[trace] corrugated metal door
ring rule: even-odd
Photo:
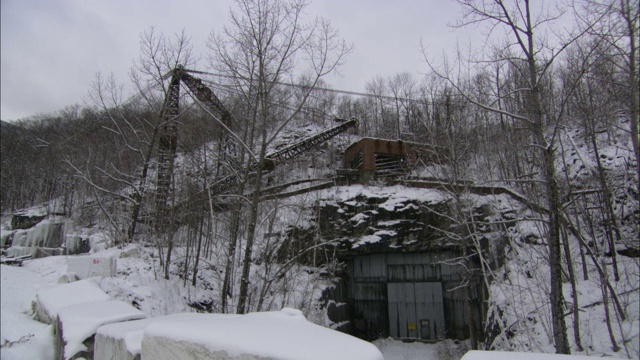
[[[442,282],[417,282],[415,283],[388,283],[387,291],[388,291],[389,324],[390,336],[398,338],[417,338],[427,340],[433,340],[444,338],[444,315],[442,289]]]

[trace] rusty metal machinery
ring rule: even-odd
[[[179,95],[180,81],[184,84],[203,107],[213,116],[219,117],[220,125],[226,130],[221,133],[220,139],[224,144],[225,154],[233,157],[236,153],[236,146],[231,136],[232,118],[231,114],[212,90],[197,77],[192,76],[189,72],[198,72],[193,70],[188,70],[180,65],[165,76],[171,78],[162,111],[162,117],[163,123],[160,130],[159,139],[156,208],[156,225],[162,224],[168,215],[169,207],[167,202],[171,187],[177,144],[177,128],[175,120],[179,113]],[[351,128],[357,129],[358,121],[355,117],[347,121],[336,119],[342,123],[284,148],[267,154],[263,164],[254,164],[249,175],[256,174],[260,171],[270,172],[275,166],[327,141],[339,134]],[[225,177],[211,186],[210,190],[212,194],[220,194],[234,187],[237,182],[237,175],[233,174]]]
[[[278,163],[292,158],[308,150],[325,142],[350,128],[357,128],[359,123],[356,118],[352,118],[347,121],[336,119],[338,121],[344,121],[343,123],[300,141],[283,149],[267,154],[266,158],[274,163],[274,165]]]
[[[156,229],[162,224],[162,220],[166,218],[168,210],[167,202],[173,176],[174,160],[177,147],[177,133],[176,118],[179,113],[179,97],[180,83],[178,77],[172,75],[161,114],[162,122],[159,134],[158,145],[158,166],[157,177],[156,200]]]
[[[359,123],[356,118],[352,118],[336,126],[304,139],[296,143],[279,150],[269,153],[265,157],[265,163],[261,166],[258,164],[254,164],[249,174],[249,178],[255,176],[259,170],[266,172],[272,171],[277,165],[319,145],[325,142],[339,134],[351,128],[357,128]],[[236,185],[237,175],[230,175],[213,184],[210,188],[212,194],[220,194],[232,188]],[[339,121],[345,121],[341,119],[335,119]]]
[[[223,139],[225,146],[225,153],[235,154],[235,148],[232,141],[229,141],[228,133],[231,125],[231,114],[217,97],[201,80],[191,76],[183,66],[179,65],[165,76],[171,78],[161,114],[162,123],[159,134],[158,153],[158,166],[156,196],[156,230],[162,225],[167,217],[170,208],[167,203],[172,183],[174,163],[177,147],[177,127],[176,118],[179,114],[180,81],[184,84],[198,101],[215,116],[219,116],[225,131],[220,135],[226,135]]]

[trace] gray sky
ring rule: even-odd
[[[96,73],[113,74],[122,82],[128,82],[127,72],[138,55],[140,34],[152,26],[168,36],[183,30],[191,37],[195,55],[206,56],[205,42],[211,30],[221,30],[227,19],[233,0],[1,0],[1,102],[0,117],[4,120],[13,120],[41,113],[49,113],[77,103],[82,105]],[[457,4],[448,0],[315,0],[307,10],[310,17],[320,15],[328,18],[346,41],[354,43],[355,49],[339,72],[343,75],[326,79],[331,87],[342,90],[363,91],[366,82],[378,75],[385,77],[406,71],[418,76],[427,71],[420,49],[421,38],[433,54],[441,54],[444,49],[453,47],[458,40],[463,44],[470,40],[463,33],[447,27],[458,15]],[[204,60],[199,67],[206,71]]]

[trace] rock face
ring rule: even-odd
[[[8,256],[14,256],[30,255],[34,258],[65,254],[70,255],[88,253],[91,249],[90,239],[87,235],[73,234],[67,234],[65,230],[65,223],[61,221],[41,221],[42,217],[24,217],[28,220],[17,220],[21,225],[17,226],[26,226],[32,222],[39,222],[27,229],[12,230],[2,234],[2,247],[9,247],[6,252]],[[19,219],[14,216],[14,219]]]
[[[13,240],[12,246],[29,247],[57,248],[61,247],[65,240],[65,222],[44,222],[30,229],[26,232],[26,236],[22,236],[22,232],[17,232]]]
[[[414,189],[401,186],[379,187],[357,186],[339,187],[338,192],[330,193],[320,199],[310,219],[311,226],[290,228],[287,232],[286,240],[278,251],[282,254],[301,254],[306,249],[321,241],[333,250],[337,248],[340,257],[377,252],[385,252],[424,251],[455,246],[444,233],[433,229],[444,229],[449,227],[449,198],[436,190]],[[313,266],[319,266],[318,259],[298,255],[299,260]],[[286,255],[281,255],[282,259],[286,259]]]
[[[449,220],[442,214],[447,214],[449,206],[446,201],[434,203],[425,203],[415,199],[405,199],[401,203],[390,197],[368,197],[361,195],[352,199],[334,203],[328,203],[320,209],[319,218],[320,229],[324,238],[340,239],[340,249],[348,252],[361,253],[395,250],[414,251],[445,247],[448,241],[442,234],[433,229],[446,228],[449,224]]]
[[[477,246],[469,241],[469,237],[472,233],[483,249],[489,250],[489,259],[495,267],[501,266],[500,247],[504,239],[506,229],[515,225],[513,206],[521,206],[507,195],[488,195],[484,196],[472,195],[463,201],[462,209],[457,210],[454,201],[448,194],[432,189],[416,189],[397,186],[384,188],[384,191],[366,191],[354,192],[353,196],[321,200],[314,219],[315,227],[307,232],[321,235],[323,241],[330,241],[338,246],[341,256],[350,257],[361,254],[404,252],[405,253],[428,252],[439,252]],[[296,239],[304,238],[304,231],[295,228],[299,233]]]
[[[344,266],[339,273],[341,277],[335,288],[325,293],[328,317],[333,327],[368,340],[383,336],[432,340],[442,338],[466,339],[471,333],[480,334],[486,311],[483,306],[486,294],[480,274],[468,269],[479,269],[477,253],[482,251],[491,268],[497,268],[503,264],[507,228],[513,219],[513,200],[506,194],[492,195],[465,194],[458,203],[448,193],[433,189],[418,189],[401,186],[381,187],[352,186],[339,189],[320,199],[311,226],[305,229],[294,229],[289,232],[290,243],[286,243],[289,252],[296,246],[304,247],[322,241],[335,247],[339,258]],[[318,266],[317,259],[308,259],[308,264]]]
[[[11,228],[15,230],[22,229],[30,229],[41,221],[45,219],[46,215],[19,213],[12,214],[11,220]]]
[[[38,258],[43,257],[63,254],[63,246],[65,242],[65,222],[49,222],[45,221],[38,224],[36,226],[26,230],[21,229],[14,232],[11,247],[7,249],[6,254],[9,256],[17,256],[30,255],[34,258]]]

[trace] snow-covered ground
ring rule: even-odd
[[[32,319],[31,302],[36,298],[36,291],[58,285],[58,281],[67,271],[67,256],[54,256],[45,258],[25,261],[23,267],[2,265],[1,270],[2,279],[1,284],[1,359],[52,359],[54,355],[54,343],[51,326],[43,324]],[[212,291],[198,287],[193,287],[178,276],[173,276],[169,281],[158,275],[154,257],[144,248],[132,248],[121,249],[114,248],[101,251],[91,255],[98,257],[118,256],[116,277],[90,279],[112,298],[133,304],[148,315],[153,317],[171,314],[195,311],[187,304],[207,299],[204,295]],[[461,359],[463,345],[448,341],[436,344],[408,343],[391,339],[380,339],[373,342],[388,360],[427,359]],[[626,294],[624,298],[631,320],[629,329],[624,328],[626,338],[631,339],[630,350],[635,348],[634,343],[638,336],[638,290]],[[607,335],[604,323],[599,314],[593,313],[588,332],[591,347],[596,345],[597,349],[606,349]],[[613,353],[610,351],[592,350],[582,354],[596,356],[606,353],[615,357],[624,358],[624,352]],[[581,292],[583,296],[593,293],[597,299],[597,287],[590,286],[585,282],[581,282]],[[635,269],[634,260],[628,259],[628,267]],[[505,292],[507,284],[502,284],[501,290]],[[122,252],[128,253],[127,257],[119,257]],[[597,307],[589,307],[590,312],[596,311]],[[636,279],[633,275],[626,279]]]
[[[2,275],[1,288],[2,305],[1,310],[1,328],[2,348],[0,352],[0,358],[4,360],[19,359],[41,359],[45,360],[54,358],[54,342],[52,326],[41,323],[32,319],[31,303],[35,298],[38,290],[55,286],[58,281],[67,272],[67,256],[55,256],[46,258],[25,261],[22,267],[2,265],[0,270]],[[155,314],[185,311],[189,310],[179,303],[161,305],[166,299],[174,301],[179,297],[176,293],[175,284],[169,284],[164,281],[151,282],[153,275],[144,276],[143,265],[135,265],[140,259],[118,259],[119,274],[109,279],[91,279],[109,290],[110,294],[125,298],[129,296],[118,292],[126,285],[131,285],[130,272],[132,268],[136,269],[133,276],[148,279],[147,283],[134,286],[134,288],[142,288],[137,295],[144,309]],[[374,342],[387,360],[427,359],[437,359],[438,352],[444,348],[439,344],[407,343],[390,339],[383,339]],[[118,250],[107,250],[100,255]],[[154,299],[158,294],[165,294]]]
[[[61,275],[66,271],[66,260],[61,257],[52,257],[31,261],[27,261],[24,267],[17,267],[0,265],[1,281],[0,336],[2,340],[0,355],[3,360],[41,359],[54,359],[54,344],[51,325],[43,324],[32,319],[31,303],[35,296],[37,290],[56,282]]]

